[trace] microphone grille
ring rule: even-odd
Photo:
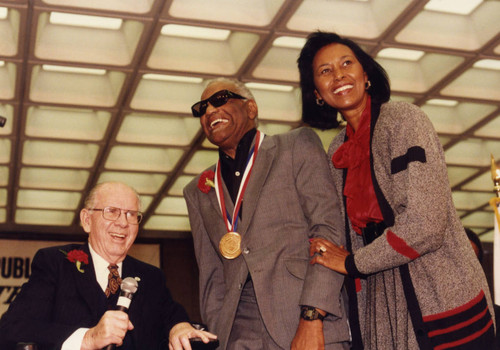
[[[138,283],[136,279],[131,277],[126,277],[128,278],[123,279],[121,285],[121,290],[128,293],[132,293],[132,294],[136,292],[138,288]]]

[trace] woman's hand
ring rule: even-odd
[[[314,238],[310,240],[310,254],[313,258],[311,259],[310,264],[314,264],[318,263],[337,272],[347,275],[347,272],[345,268],[345,261],[347,257],[350,253],[341,246],[340,247],[329,241],[325,239],[321,238]]]

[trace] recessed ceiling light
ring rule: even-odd
[[[8,14],[8,9],[5,7],[0,7],[0,19],[6,19]]]
[[[286,48],[301,49],[304,45],[307,39],[303,38],[293,37],[287,36],[283,36],[275,39],[273,43],[273,46]]]
[[[163,26],[161,30],[161,34],[164,35],[182,37],[199,39],[203,39],[223,41],[227,40],[231,32],[230,30],[217,29],[211,28],[190,26],[184,25],[168,24]]]
[[[417,61],[424,56],[425,52],[418,50],[413,50],[394,48],[385,48],[380,51],[377,55],[378,58],[385,58],[405,60],[412,61]]]
[[[427,101],[426,104],[440,106],[453,107],[457,105],[458,105],[458,101],[454,100],[436,99],[431,99]]]
[[[500,70],[500,60],[487,59],[483,59],[474,63],[473,66],[475,68],[480,68],[496,70]]]
[[[120,29],[122,24],[123,20],[119,18],[113,18],[97,16],[82,15],[65,13],[55,12],[51,12],[50,15],[49,22],[53,24],[76,26],[94,28],[107,29],[111,29],[115,30]]]
[[[428,10],[448,13],[455,14],[464,15],[468,15],[474,11],[484,0],[431,0],[425,5],[424,9]]]
[[[293,90],[293,86],[283,85],[272,84],[258,83],[248,83],[244,84],[250,89],[253,89],[264,90],[289,92]]]
[[[95,75],[104,75],[107,71],[103,69],[96,69],[86,68],[76,67],[62,66],[54,65],[50,65],[44,64],[46,65],[42,65],[43,70],[47,71],[60,72],[77,73]]]
[[[204,79],[195,77],[179,76],[170,75],[158,74],[149,73],[143,75],[143,78],[149,80],[169,81],[176,82],[197,83],[202,83]]]

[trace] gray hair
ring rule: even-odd
[[[234,85],[236,89],[236,91],[232,91],[248,99],[250,99],[255,100],[254,96],[244,83],[236,79],[230,78],[221,77],[219,78],[213,79],[208,82],[205,88],[206,89],[212,85],[218,83],[224,83]]]
[[[103,182],[96,185],[91,189],[84,202],[84,207],[88,209],[94,209],[96,204],[96,200],[97,195],[102,188],[113,184],[119,184],[125,186],[131,190],[133,191],[136,196],[138,203],[138,209],[140,212],[142,206],[139,194],[134,188],[124,183],[120,182],[117,182],[109,181],[107,182]]]
[[[218,83],[229,84],[234,86],[236,91],[232,91],[248,99],[256,101],[252,93],[244,83],[236,79],[232,78],[219,77],[221,78],[216,78],[208,81],[207,86],[206,84],[205,90],[209,88],[212,85]],[[257,127],[259,123],[258,116],[258,114],[254,120],[254,124],[256,128]]]

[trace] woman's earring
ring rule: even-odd
[[[371,83],[369,79],[365,84],[365,90],[367,90],[371,87]]]
[[[321,107],[324,105],[324,100],[317,98],[316,99],[316,104]]]

